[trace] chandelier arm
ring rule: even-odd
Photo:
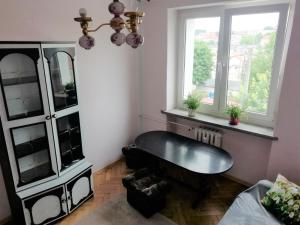
[[[88,28],[87,32],[94,32],[98,31],[101,27],[106,26],[111,24],[109,23],[105,23],[100,25],[97,27],[97,28],[89,30]]]
[[[123,24],[125,24],[125,28],[126,28],[128,32],[132,32],[132,30],[129,22],[127,21]]]

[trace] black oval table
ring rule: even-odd
[[[224,173],[232,168],[234,162],[230,154],[223,149],[212,146],[171,132],[163,131],[151,131],[138,136],[135,140],[135,145],[140,149],[156,157],[172,164],[180,167],[197,174],[201,175],[201,179],[206,178],[210,178],[214,175]],[[199,200],[208,192],[204,190],[210,190],[211,184],[201,188],[201,190],[197,190],[200,195],[196,202],[192,203],[195,208]],[[205,183],[208,184],[210,179],[206,179]]]

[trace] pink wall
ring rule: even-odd
[[[272,180],[279,173],[287,176],[291,179],[300,184],[300,144],[299,140],[300,134],[300,121],[299,117],[300,113],[300,102],[299,93],[300,77],[299,70],[300,48],[299,39],[300,41],[300,2],[296,6],[295,16],[293,28],[286,65],[285,73],[280,100],[279,109],[278,120],[276,128],[276,133],[279,137],[279,141],[273,143],[271,153],[268,171],[268,175]]]
[[[78,55],[80,78],[80,96],[82,125],[87,159],[95,164],[96,169],[101,168],[120,157],[120,147],[131,140],[137,134],[139,110],[141,106],[144,119],[140,119],[144,130],[165,129],[165,117],[159,111],[167,107],[167,9],[172,7],[187,6],[213,2],[208,0],[152,0],[146,7],[147,14],[144,25],[146,42],[141,55],[143,76],[140,82],[136,65],[139,61],[138,52],[125,47],[117,48],[111,45],[109,41],[111,30],[106,28],[95,34],[97,45],[94,50],[88,52],[79,49]],[[264,139],[225,130],[224,148],[232,154],[236,163],[230,174],[251,183],[266,177],[273,178],[279,171],[291,178],[300,182],[299,174],[300,156],[299,146],[297,142],[300,131],[300,122],[294,119],[300,114],[300,100],[294,100],[297,95],[300,79],[296,72],[300,51],[298,43],[300,32],[300,14],[300,4],[298,4],[295,24],[288,59],[280,102],[280,108],[278,124],[275,130],[281,140],[273,143]],[[110,17],[106,9],[111,0],[90,0],[88,4],[78,0],[49,1],[21,0],[12,0],[1,3],[0,16],[1,40],[76,40],[80,35],[79,26],[72,21],[78,10],[82,6],[87,8],[91,15],[95,15],[95,21],[107,21]],[[2,178],[0,174],[0,220],[10,214]],[[7,21],[12,15],[14,20]],[[138,96],[142,97],[140,105]],[[182,123],[190,123],[186,121]]]
[[[235,161],[234,167],[228,174],[250,183],[254,183],[261,179],[272,178],[280,171],[288,177],[300,181],[300,177],[297,173],[300,168],[300,153],[298,140],[297,136],[300,132],[300,122],[288,118],[297,118],[300,110],[299,100],[290,100],[296,98],[298,90],[299,79],[297,65],[300,52],[299,42],[300,28],[300,19],[297,15],[295,23],[292,41],[291,45],[293,49],[289,51],[288,62],[284,78],[283,93],[280,100],[280,108],[279,121],[276,128],[276,132],[280,140],[272,145],[272,141],[265,139],[231,131],[224,130],[224,141],[223,146],[227,151],[231,153]],[[189,6],[210,3],[220,1],[192,0],[154,0],[146,6],[147,17],[145,20],[145,34],[146,40],[143,52],[143,75],[142,80],[143,90],[141,95],[143,100],[143,130],[167,129],[165,125],[166,117],[160,113],[160,109],[165,109],[171,105],[167,100],[169,88],[170,73],[167,70],[167,47],[168,45],[167,30],[168,9],[176,7]],[[181,120],[181,123],[189,124],[191,122]],[[300,6],[298,5],[297,9],[298,15],[300,12]]]
[[[80,86],[80,94],[79,98],[81,107],[82,132],[84,137],[84,145],[87,159],[95,165],[94,169],[100,169],[114,161],[120,157],[121,147],[131,141],[136,134],[138,126],[138,71],[136,65],[138,62],[138,51],[125,46],[119,48],[114,46],[110,43],[110,36],[113,31],[109,28],[104,28],[94,34],[97,44],[93,50],[87,51],[78,48],[78,62]],[[86,2],[78,0],[63,0],[43,1],[29,0],[25,1],[21,0],[11,0],[0,2],[0,23],[1,33],[0,40],[10,41],[13,40],[56,40],[60,41],[67,40],[77,40],[81,34],[79,24],[73,22],[73,17],[77,16],[79,7],[86,7],[89,13],[95,17],[94,27],[102,22],[107,22],[111,17],[107,10],[107,7],[111,0],[91,0]],[[0,221],[10,214],[3,182],[0,174]]]

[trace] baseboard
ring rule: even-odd
[[[120,156],[119,158],[112,162],[108,165],[100,169],[98,169],[94,171],[93,170],[93,174],[101,173],[102,172],[113,167],[121,161],[125,160],[124,156]]]
[[[252,184],[251,184],[238,178],[232,176],[227,174],[223,174],[222,176],[226,177],[228,179],[238,183],[247,186],[245,187],[250,187],[254,185]]]
[[[0,220],[0,225],[5,225],[9,223],[9,221],[10,223],[12,219],[10,215],[9,217],[7,217],[2,220]]]

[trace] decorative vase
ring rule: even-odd
[[[188,107],[188,116],[191,117],[195,117],[196,113],[196,110],[194,109],[189,109]]]
[[[229,123],[231,125],[238,125],[240,121],[239,118],[237,118],[231,117]]]

